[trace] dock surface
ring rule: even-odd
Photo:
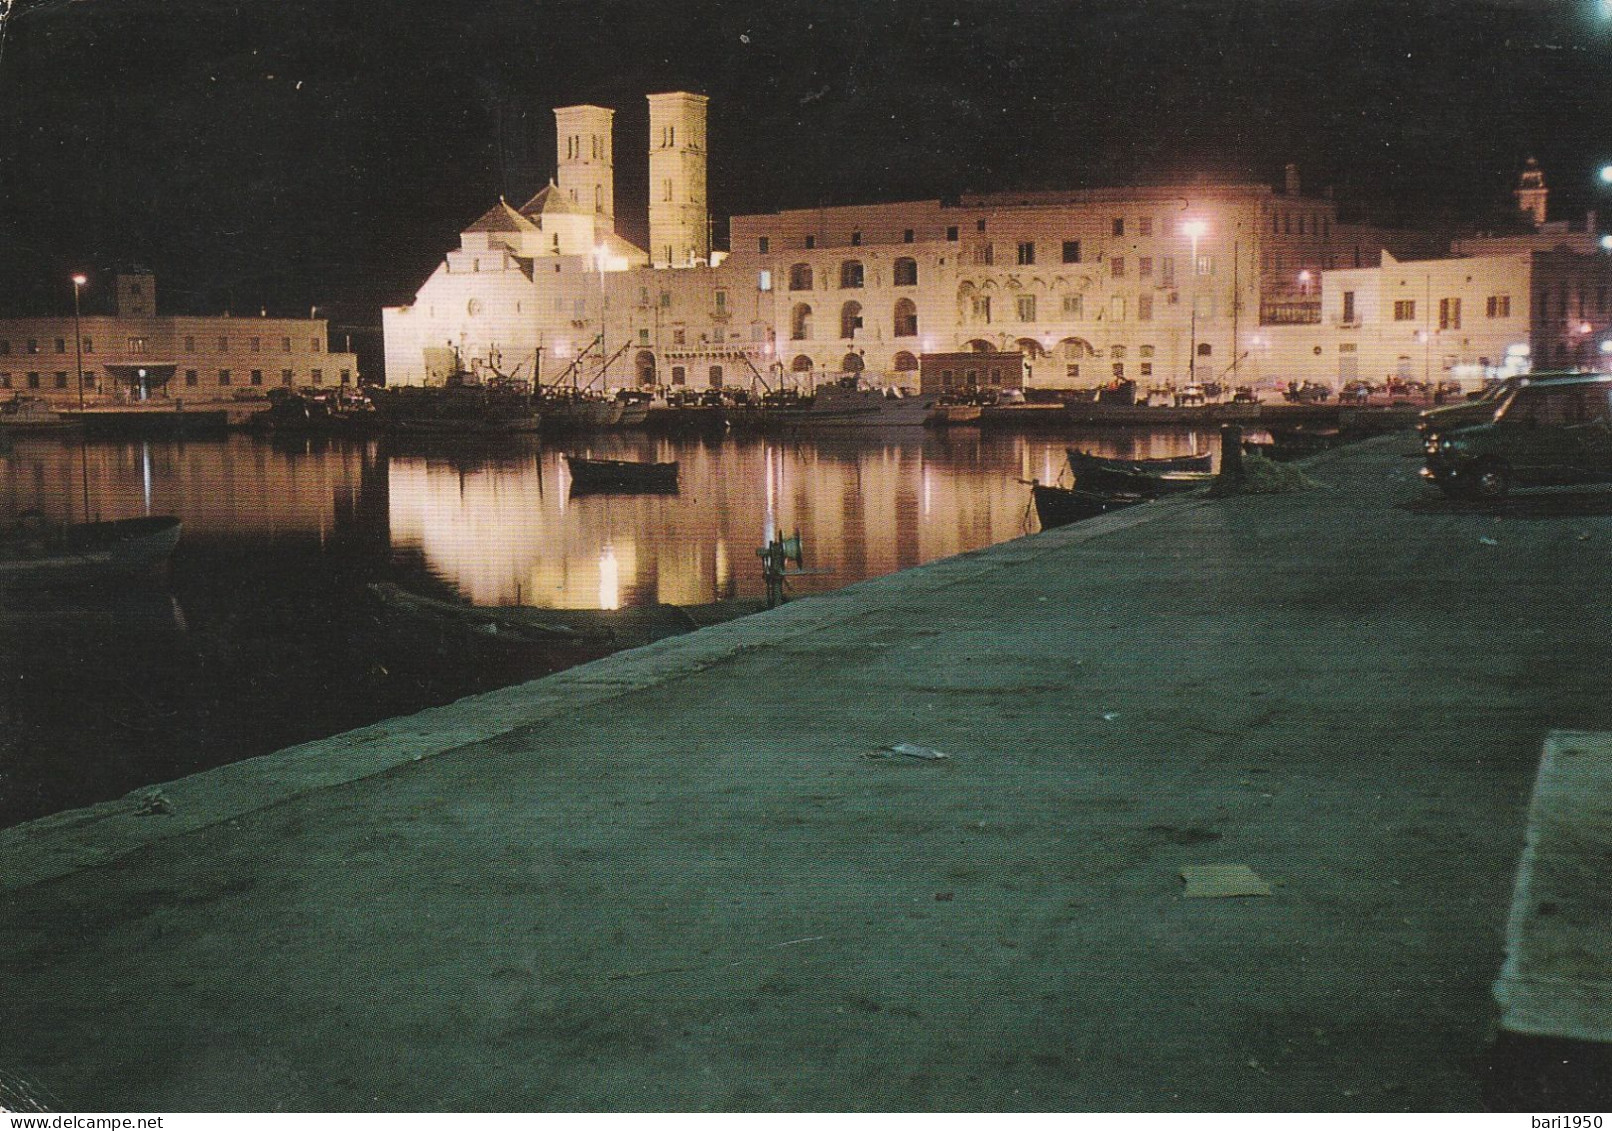
[[[449,1110],[1478,1111],[1507,921],[1540,751],[1550,730],[1611,731],[1612,494],[1554,491],[1486,505],[1447,503],[1417,481],[1414,438],[1396,434],[1325,455],[1306,467],[1319,486],[1303,493],[1153,503],[909,571],[602,660],[546,679],[164,785],[160,791],[0,832],[0,965],[6,972],[0,1075],[67,1111]],[[932,759],[889,750],[902,742],[948,755]]]

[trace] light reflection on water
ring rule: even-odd
[[[176,513],[186,521],[186,543],[261,545],[346,531],[373,548],[377,580],[399,559],[418,560],[431,575],[478,605],[523,604],[561,608],[610,608],[654,602],[689,605],[764,594],[756,550],[776,536],[801,532],[810,575],[794,582],[796,592],[821,591],[1011,539],[1037,529],[1025,481],[1059,482],[1068,445],[1116,456],[1170,456],[1214,446],[1215,435],[1185,430],[1022,436],[956,430],[845,438],[677,440],[618,434],[566,442],[394,447],[382,443],[278,442],[238,437],[209,442],[76,445],[52,440],[21,440],[0,461],[5,473],[0,505],[11,516],[32,508],[76,520],[82,510],[78,487],[86,475],[92,515],[109,518],[144,513]],[[566,452],[599,457],[680,462],[678,494],[570,494]]]

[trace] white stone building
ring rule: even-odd
[[[1096,386],[1123,377],[1146,387],[1214,381],[1230,387],[1310,378],[1330,384],[1407,373],[1434,381],[1515,366],[1518,356],[1582,358],[1591,330],[1550,337],[1561,283],[1594,305],[1599,257],[1541,252],[1536,244],[1463,259],[1432,260],[1428,237],[1340,222],[1331,195],[1305,196],[1291,165],[1281,191],[1255,184],[1195,184],[1056,192],[980,194],[962,198],[795,210],[731,218],[729,253],[711,251],[706,203],[706,99],[682,92],[650,96],[649,253],[621,239],[614,230],[609,109],[576,106],[557,110],[558,176],[519,210],[501,202],[468,229],[409,305],[385,310],[387,381],[396,384],[438,382],[457,367],[613,389],[631,385],[710,386],[808,382],[848,372],[915,388],[922,353],[1021,350],[1029,390]],[[1407,309],[1389,294],[1411,288],[1414,276],[1423,286],[1414,318],[1395,317]],[[1530,215],[1543,215],[1537,191],[1526,200]]]

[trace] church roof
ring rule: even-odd
[[[526,218],[512,208],[501,198],[498,204],[489,210],[465,231],[471,233],[520,232],[531,231],[533,226]]]
[[[519,210],[523,217],[544,214],[565,214],[591,216],[592,212],[578,203],[569,200],[552,180]]]

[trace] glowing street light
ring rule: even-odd
[[[74,303],[75,346],[79,407],[81,411],[85,408],[84,381],[82,362],[82,343],[80,291],[88,282],[86,275],[80,273],[72,276]]]
[[[1612,184],[1612,164],[1601,166],[1598,174],[1599,178],[1603,183]]]

